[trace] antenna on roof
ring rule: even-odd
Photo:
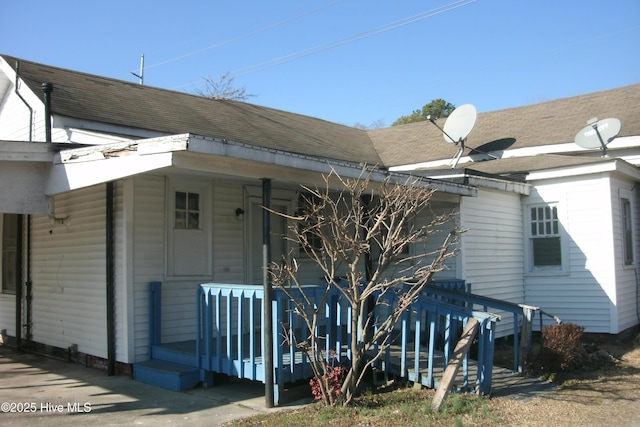
[[[139,78],[139,84],[142,85],[143,85],[144,77],[144,54],[141,54],[140,67],[139,75],[134,72],[131,72],[134,76]]]
[[[443,136],[446,142],[453,143],[460,146],[458,152],[452,160],[452,168],[456,167],[458,162],[464,151],[466,139],[474,127],[477,117],[477,112],[475,107],[471,104],[465,104],[455,109],[448,117],[442,130],[436,123],[433,117],[429,116],[426,118],[443,132]]]
[[[600,120],[596,117],[587,121],[588,125],[579,131],[574,138],[574,142],[579,146],[586,149],[593,149],[598,148],[602,150],[602,157],[606,156],[607,146],[618,134],[621,128],[621,122],[615,118],[611,118]]]

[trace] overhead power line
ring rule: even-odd
[[[333,6],[344,1],[345,0],[338,0],[317,8],[292,17],[268,26],[238,36],[203,48],[195,51],[184,54],[180,56],[147,66],[145,69],[153,68],[180,60],[226,45],[236,41],[241,40],[272,29],[288,23],[302,18]]]
[[[257,64],[231,71],[232,76],[242,76],[250,74],[290,62],[357,41],[385,32],[416,22],[438,15],[442,14],[461,7],[466,6],[478,0],[461,0],[399,20],[341,39],[323,44]]]

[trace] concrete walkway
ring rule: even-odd
[[[233,379],[221,386],[207,389],[199,388],[185,392],[175,392],[144,384],[123,376],[109,376],[103,371],[27,353],[18,353],[12,348],[0,345],[0,425],[4,427],[13,426],[54,426],[70,424],[81,426],[175,425],[204,426],[215,426],[237,419],[271,411],[295,408],[312,402],[310,393],[301,394],[298,390],[284,392],[285,403],[278,408],[266,409],[263,385],[255,382]]]
[[[309,387],[303,387],[283,392],[284,403],[276,408],[265,408],[264,384],[244,380],[234,379],[213,388],[198,388],[184,392],[174,392],[138,382],[123,376],[108,376],[104,371],[28,353],[18,353],[12,348],[0,344],[0,426],[51,426],[69,423],[80,426],[91,425],[95,426],[164,425],[214,426],[253,415],[286,409],[294,409],[312,402]],[[492,396],[528,400],[554,389],[553,385],[536,379],[519,376],[506,369],[495,367],[493,374]]]

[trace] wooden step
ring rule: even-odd
[[[147,361],[134,364],[134,379],[141,382],[174,391],[182,391],[194,388],[199,382],[199,370],[191,366],[165,361],[151,359]]]

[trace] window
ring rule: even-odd
[[[16,214],[5,214],[0,216],[2,224],[1,234],[2,262],[1,272],[2,280],[2,293],[15,293],[17,288],[18,278],[19,244],[20,216]]]
[[[622,225],[624,258],[625,265],[632,265],[634,262],[633,235],[632,224],[632,216],[631,203],[628,198],[622,198],[621,201]]]
[[[558,217],[558,210],[557,206],[549,205],[543,206],[530,207],[530,234],[532,258],[532,264],[534,268],[550,268],[561,267],[562,263],[562,254],[560,230],[560,223]]]
[[[183,192],[175,192],[175,229],[182,230],[196,230],[200,228],[200,207],[199,194],[197,193]]]
[[[301,253],[305,253],[308,250],[312,251],[316,250],[317,251],[322,249],[323,242],[317,231],[318,224],[307,221],[300,221],[298,224],[299,235],[304,238],[304,242],[300,242],[300,249]],[[318,209],[320,201],[316,196],[309,193],[301,193],[298,198],[298,208],[297,215],[301,216],[310,214],[313,209]]]

